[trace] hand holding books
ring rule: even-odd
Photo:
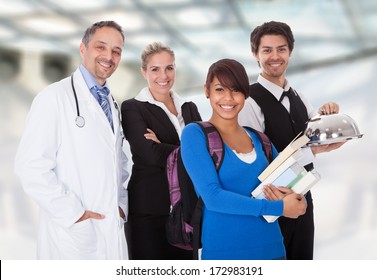
[[[258,177],[261,183],[251,194],[255,199],[268,199],[270,198],[265,196],[264,189],[265,189],[266,193],[271,190],[271,198],[284,199],[284,211],[283,215],[289,217],[297,217],[305,213],[306,203],[302,196],[320,179],[320,175],[314,170],[307,171],[298,161],[302,158],[303,154],[300,148],[308,143],[309,139],[306,135],[298,135],[271,163]],[[266,189],[264,187],[268,185],[272,185],[278,187],[283,186],[287,187],[280,189],[288,193],[288,189],[292,192],[288,194],[279,193],[279,189],[272,187]],[[275,221],[278,217],[265,215],[264,218],[269,222]],[[296,212],[292,210],[296,207]],[[302,213],[302,208],[305,211]]]
[[[305,198],[303,195],[295,193],[291,189],[284,187],[276,187],[272,185],[267,185],[263,190],[264,195],[266,199],[271,200],[283,200],[284,202],[283,216],[290,218],[296,218],[301,215],[305,213],[307,207],[307,203]]]

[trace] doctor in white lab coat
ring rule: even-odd
[[[122,228],[127,214],[128,199],[124,183],[128,176],[126,169],[127,159],[122,149],[123,140],[118,109],[110,93],[108,97],[111,108],[114,130],[111,126],[94,94],[89,90],[89,85],[107,86],[106,80],[116,69],[120,60],[124,42],[124,36],[121,27],[112,21],[94,23],[85,33],[80,48],[82,64],[73,74],[73,83],[77,97],[80,115],[85,119],[85,126],[79,127],[75,121],[78,114],[70,76],[49,86],[37,95],[32,104],[28,117],[27,124],[16,155],[15,168],[24,189],[40,206],[40,221],[37,248],[37,259],[127,259],[124,236]]]

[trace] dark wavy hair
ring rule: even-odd
[[[243,65],[237,61],[233,59],[221,59],[214,63],[210,66],[208,72],[205,85],[208,90],[210,89],[210,85],[216,76],[218,80],[219,80],[223,87],[225,87],[229,89],[236,90],[244,94],[246,99],[249,95],[249,81],[248,76],[245,69]]]
[[[251,50],[253,54],[257,54],[258,52],[261,39],[264,35],[280,35],[286,38],[290,52],[292,52],[294,47],[294,42],[295,42],[293,34],[290,27],[285,23],[281,22],[271,21],[270,22],[266,22],[259,26],[258,26],[251,32],[250,37]]]

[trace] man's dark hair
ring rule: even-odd
[[[253,54],[255,54],[258,52],[261,39],[264,35],[280,35],[286,38],[290,52],[292,52],[294,47],[294,37],[290,27],[286,23],[273,21],[269,21],[271,22],[266,22],[261,25],[256,27],[251,33],[250,38],[251,49]]]
[[[121,26],[117,23],[114,21],[100,21],[93,24],[93,25],[87,28],[82,39],[82,43],[87,47],[91,38],[96,31],[101,28],[106,27],[110,27],[115,29],[120,32],[121,35],[124,42],[125,37]]]

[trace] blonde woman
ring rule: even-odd
[[[202,120],[195,104],[191,102],[186,102],[175,93],[172,89],[175,80],[176,70],[174,52],[167,46],[161,43],[156,42],[146,46],[141,56],[142,61],[141,72],[148,85],[139,92],[136,97],[123,102],[121,109],[125,136],[129,143],[133,161],[132,174],[128,185],[129,197],[129,219],[125,227],[125,232],[127,239],[130,259],[192,259],[192,251],[187,251],[174,247],[167,242],[165,229],[166,219],[169,213],[170,207],[168,184],[166,173],[166,163],[169,153],[179,145],[181,132],[185,125],[193,121]]]

